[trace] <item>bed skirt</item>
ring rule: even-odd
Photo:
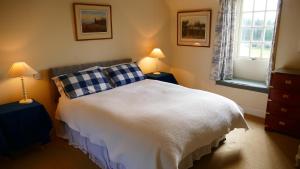
[[[127,169],[122,164],[111,161],[109,157],[108,151],[106,147],[102,145],[97,145],[93,143],[91,143],[87,137],[85,137],[81,136],[79,132],[72,129],[62,122],[58,122],[60,123],[57,129],[57,136],[68,140],[69,144],[76,148],[80,149],[83,153],[87,154],[92,161],[102,169]],[[193,166],[193,161],[199,160],[204,156],[212,152],[212,149],[215,148],[219,147],[220,143],[221,143],[225,140],[225,136],[222,137],[212,142],[210,145],[204,146],[198,149],[191,154],[184,158],[180,163],[178,168],[181,169],[187,169]]]

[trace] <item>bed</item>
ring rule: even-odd
[[[236,128],[241,128],[248,129],[242,110],[236,103],[231,100],[219,95],[204,91],[187,88],[182,86],[159,81],[146,79],[144,80],[101,92],[73,99],[65,97],[60,97],[56,113],[56,119],[60,121],[61,129],[58,135],[63,138],[68,139],[70,144],[88,154],[91,160],[103,169],[186,169],[192,167],[194,160],[198,160],[203,156],[211,152],[212,148],[218,146],[228,132]],[[52,69],[52,75],[55,76],[76,71],[96,65],[104,66],[108,66],[125,62],[131,62],[130,58],[108,62],[102,62],[80,66],[75,65],[66,67]]]

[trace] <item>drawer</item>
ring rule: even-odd
[[[271,88],[287,90],[294,91],[300,91],[300,76],[288,74],[274,73],[273,72],[271,79],[271,84],[270,82]]]
[[[298,92],[292,92],[280,90],[275,89],[271,89],[269,92],[269,101],[273,101],[286,104],[287,105],[289,105],[300,106],[300,93]]]
[[[293,136],[300,137],[300,123],[295,120],[291,119],[278,118],[278,117],[267,115],[265,121],[265,126],[266,130],[276,131],[288,134]]]
[[[274,101],[269,101],[267,107],[267,114],[270,114],[278,116],[283,116],[283,117],[299,119],[300,122],[300,105],[290,105],[282,103],[281,103]]]

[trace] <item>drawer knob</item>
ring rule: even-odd
[[[281,110],[280,108],[281,112],[285,112],[285,114],[288,110],[285,108],[281,108]]]
[[[269,89],[273,89],[274,87],[273,86],[269,86]]]
[[[290,80],[285,80],[285,84],[290,85],[292,84],[292,81]]]
[[[278,124],[282,126],[285,126],[287,124],[285,122],[281,121],[280,120]]]
[[[289,97],[289,95],[285,94],[284,94],[281,96],[285,99],[288,99]]]
[[[272,113],[266,112],[266,115],[270,115]]]

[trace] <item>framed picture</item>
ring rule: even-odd
[[[112,39],[112,21],[111,6],[109,5],[90,4],[78,3],[73,3],[73,5],[75,29],[76,40],[78,41],[87,40],[110,39]]]
[[[204,47],[210,47],[211,16],[212,14],[211,9],[206,9],[204,10],[183,11],[179,11],[177,14],[177,45],[182,46]]]

